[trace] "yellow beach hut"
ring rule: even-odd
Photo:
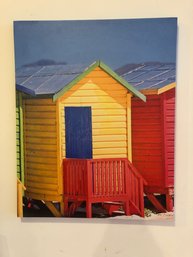
[[[24,161],[24,174],[26,190],[25,195],[30,198],[44,201],[53,213],[57,216],[63,215],[64,192],[63,175],[63,159],[103,159],[116,158],[132,160],[131,141],[131,98],[133,95],[145,101],[145,96],[129,84],[101,61],[97,61],[90,66],[80,65],[62,65],[44,66],[24,67],[17,70],[16,90],[22,94],[22,101],[20,98],[20,108],[22,108],[22,114],[23,126],[22,126]],[[54,207],[53,202],[59,202],[61,206],[60,211]]]

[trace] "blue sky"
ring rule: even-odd
[[[156,19],[135,19],[113,20],[97,20],[75,21],[18,21],[14,22],[15,58],[15,62],[17,68],[23,65],[36,62],[42,59],[49,59],[58,62],[64,62],[70,64],[81,63],[90,64],[96,60],[101,60],[114,69],[129,63],[139,63],[152,61],[165,62],[176,62],[176,56],[177,18],[158,18]]]

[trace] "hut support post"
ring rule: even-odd
[[[55,217],[61,217],[62,215],[54,205],[52,202],[48,201],[46,201],[45,204],[47,207]]]
[[[173,211],[173,199],[171,195],[167,194],[166,195],[166,207],[167,211],[170,211],[168,212]]]
[[[167,211],[173,211],[174,205],[174,198],[173,200],[174,194],[174,188],[169,188],[167,193],[166,194],[166,207]]]
[[[23,198],[22,200],[23,196],[23,190],[26,190],[25,186],[22,183],[18,178],[17,180],[17,216],[19,217],[23,217]]]
[[[65,216],[65,207],[66,207],[64,202],[61,201],[60,204],[60,211],[62,216]]]
[[[163,212],[164,212],[165,214],[166,210],[162,205],[157,199],[154,195],[154,194],[147,193],[146,195],[147,197],[150,201],[156,208],[158,211]]]

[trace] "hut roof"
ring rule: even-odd
[[[175,82],[176,78],[176,68],[175,63],[168,63],[150,62],[146,62],[148,63],[134,64],[128,64],[121,67],[115,71],[115,72],[138,90],[159,89],[160,89]]]
[[[101,68],[135,95],[145,101],[145,96],[135,88],[132,86],[124,79],[112,70],[106,65],[102,61],[97,61],[89,66],[87,65],[59,65],[39,66],[23,67],[16,70],[16,89],[30,95],[35,96],[41,96],[48,95],[52,96],[54,100],[61,96],[68,90],[89,73],[97,67]]]

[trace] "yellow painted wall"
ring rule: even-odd
[[[25,159],[25,183],[27,190],[27,195],[35,199],[50,200],[59,200],[61,191],[60,182],[58,178],[58,170],[57,166],[58,160],[58,146],[57,142],[58,138],[57,131],[57,112],[56,103],[53,103],[52,99],[24,99],[24,137]]]
[[[92,106],[93,150],[93,158],[110,158],[121,157],[125,158],[128,157],[127,140],[127,98],[128,90],[121,85],[101,69],[98,67],[90,73],[63,95],[60,99],[60,111],[62,128],[61,126],[62,140],[62,154],[65,159],[65,139],[64,108],[66,106]]]
[[[65,158],[65,137],[64,106],[92,106],[93,158],[126,158],[131,155],[130,148],[127,142],[129,138],[130,128],[127,121],[130,116],[127,111],[130,110],[130,100],[128,103],[128,90],[122,86],[115,80],[102,70],[97,68],[89,74],[70,90],[65,93],[55,104],[51,99],[24,99],[23,103],[24,113],[24,134],[25,168],[25,183],[27,190],[27,196],[36,199],[51,201],[61,201],[62,189],[62,159]]]

